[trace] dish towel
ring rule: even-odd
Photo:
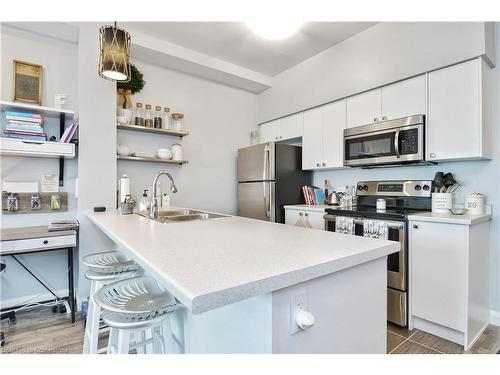
[[[378,220],[373,220],[365,219],[363,225],[364,238],[367,237],[388,240],[388,234],[389,230],[387,222],[382,221]]]
[[[335,220],[335,232],[340,233],[351,235],[355,234],[355,228],[354,219],[353,217],[349,217],[337,216]]]

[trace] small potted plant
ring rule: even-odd
[[[118,100],[118,111],[117,109],[118,122],[122,123],[130,123],[132,118],[132,103],[131,96],[139,92],[144,88],[145,82],[143,79],[143,74],[138,69],[135,65],[131,64],[131,77],[130,81],[126,82],[117,82]]]

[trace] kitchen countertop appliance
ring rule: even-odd
[[[371,167],[392,165],[413,164],[432,164],[425,161],[425,138],[424,115],[416,115],[397,119],[380,122],[376,122],[372,124],[348,128],[344,130],[344,166],[357,167]]]
[[[301,186],[312,184],[312,173],[308,171],[302,171],[302,147],[270,142],[239,149],[237,165],[238,191],[238,215],[245,217],[283,223],[285,222],[285,212],[283,206],[287,204],[298,204],[303,203]]]
[[[408,215],[418,212],[431,211],[432,180],[393,180],[391,181],[372,181],[358,182],[356,195],[358,200],[357,206],[346,208],[328,208],[324,217],[326,230],[335,231],[335,223],[338,217],[354,218],[354,234],[364,236],[364,226],[367,220],[378,220],[388,225],[388,240],[401,242],[401,250],[397,253],[389,255],[387,260],[388,300],[387,319],[391,322],[403,326],[407,326],[408,312],[408,294],[412,291],[408,291]],[[381,210],[376,208],[378,199],[386,199],[386,210]]]

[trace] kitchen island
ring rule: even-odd
[[[171,223],[162,223],[135,214],[122,216],[115,209],[100,213],[87,212],[87,216],[116,244],[117,249],[136,261],[186,307],[177,324],[183,325],[184,352],[189,353],[385,353],[386,345],[387,255],[399,250],[399,243],[307,229],[234,216],[213,219]],[[310,311],[316,320],[311,328],[302,329],[295,323],[298,310]]]

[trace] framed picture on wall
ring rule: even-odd
[[[41,105],[42,103],[42,79],[43,67],[40,65],[22,61],[13,60],[13,102],[23,102]]]

